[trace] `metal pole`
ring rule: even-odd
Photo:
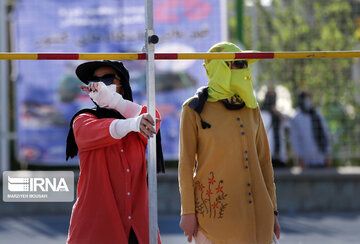
[[[356,59],[355,59],[353,64],[352,71],[353,80],[355,87],[355,88],[353,91],[354,101],[355,99],[356,104],[360,105],[360,99],[357,93],[360,89],[359,90],[360,86],[360,59],[358,58]],[[356,44],[355,47],[358,48],[359,44]],[[360,22],[360,17],[359,20]]]
[[[0,128],[1,146],[0,151],[1,155],[0,168],[1,172],[9,170],[10,166],[9,153],[9,102],[8,67],[8,60],[0,60],[0,98],[1,130]],[[8,41],[7,22],[7,7],[6,0],[0,0],[0,52],[7,52]]]
[[[228,26],[227,15],[228,17],[227,10],[227,0],[220,0],[221,16],[221,41],[228,41],[229,38],[228,33]]]
[[[146,71],[146,81],[147,99],[148,113],[155,119],[155,77],[154,54],[154,44],[155,42],[151,42],[151,37],[155,36],[154,35],[153,24],[153,0],[145,0],[145,20],[146,24],[145,43],[145,50],[147,54]],[[149,139],[148,156],[148,178],[149,200],[149,244],[158,244],[158,230],[157,201],[157,193],[156,150],[156,142],[155,136]]]
[[[155,60],[183,60],[196,59],[194,60],[203,59],[303,59],[326,58],[360,58],[360,50],[356,50],[352,51],[309,51],[269,52],[249,52],[245,51],[237,53],[218,52],[210,53],[205,52],[189,53],[155,53]],[[147,60],[147,53],[22,53],[0,52],[0,60],[102,60],[106,59],[125,60]]]

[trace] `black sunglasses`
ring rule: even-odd
[[[90,79],[89,79],[88,83],[93,82],[102,82],[106,85],[111,85],[116,77],[117,79],[121,80],[120,79],[117,75],[113,74],[107,74],[101,77],[93,77]]]
[[[248,68],[248,62],[245,60],[237,60],[230,62],[230,66],[228,67],[236,67],[238,69],[243,69]]]

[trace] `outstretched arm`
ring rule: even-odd
[[[141,133],[145,138],[153,136],[156,132],[154,128],[154,121],[149,114],[143,114],[134,118],[126,119],[117,119],[111,118],[99,119],[94,115],[89,113],[81,114],[74,119],[73,126],[74,134],[76,142],[80,150],[90,150],[105,147],[113,144],[117,142],[117,140],[122,138],[132,131]]]
[[[121,94],[112,91],[102,82],[90,82],[89,86],[85,86],[81,85],[79,87],[88,94],[93,101],[101,107],[108,108],[116,110],[126,118],[132,118],[138,116],[142,110],[142,106],[130,101],[123,98]]]

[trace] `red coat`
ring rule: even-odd
[[[98,119],[95,115],[84,113],[76,117],[73,123],[73,127],[75,138],[79,151],[80,174],[77,191],[77,199],[73,207],[67,243],[72,244],[85,244],[118,243],[123,244],[128,243],[130,228],[134,230],[140,244],[149,242],[149,228],[148,191],[146,179],[146,171],[145,152],[148,140],[138,132],[131,132],[121,139],[115,139],[110,135],[109,127],[114,118]],[[146,107],[142,108],[141,114],[146,112]],[[156,126],[158,131],[160,125],[160,121]],[[161,117],[157,111],[157,118]],[[158,236],[160,244],[160,236]]]

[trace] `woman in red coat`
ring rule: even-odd
[[[80,86],[80,88],[87,93],[97,106],[93,109],[83,109],[75,114],[70,124],[70,128],[67,140],[67,158],[76,156],[79,152],[80,175],[77,192],[77,199],[73,207],[69,230],[67,243],[71,244],[92,243],[96,244],[103,243],[149,243],[148,199],[147,176],[145,157],[145,152],[148,138],[156,134],[160,126],[160,115],[156,111],[156,123],[152,117],[146,113],[147,108],[132,102],[132,94],[129,82],[129,76],[128,72],[121,62],[113,61],[94,61],[81,64],[76,70],[77,77],[88,86]],[[158,132],[157,137],[158,171],[164,172],[160,136]]]

